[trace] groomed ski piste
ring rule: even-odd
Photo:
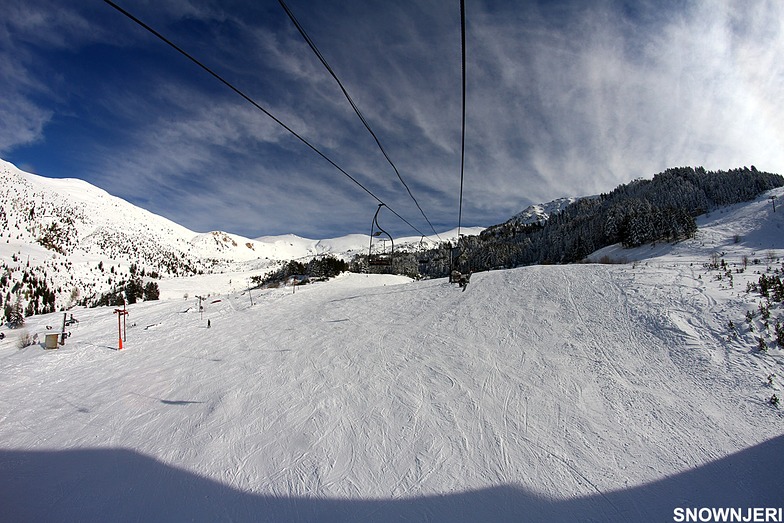
[[[2,328],[6,336],[0,343],[0,520],[18,521],[672,521],[679,507],[780,507],[784,502],[784,411],[767,403],[772,394],[782,395],[784,350],[773,342],[765,353],[757,349],[757,338],[765,331],[757,315],[750,329],[743,316],[761,301],[745,287],[767,269],[781,268],[784,251],[784,208],[774,214],[766,195],[751,203],[727,208],[702,218],[697,238],[674,245],[645,246],[632,250],[609,248],[595,254],[627,263],[537,266],[474,274],[465,293],[443,280],[413,281],[400,276],[345,274],[326,283],[209,295],[198,310],[199,278],[189,278],[189,298],[183,298],[183,280],[161,281],[162,301],[129,305],[125,346],[118,351],[118,320],[112,308],[73,309],[78,322],[64,345],[53,351],[37,344],[20,350],[17,332]],[[736,272],[745,256],[754,261],[730,283],[706,265],[716,253]],[[27,318],[26,331],[40,335],[61,325],[62,313]],[[781,304],[770,307],[773,320],[784,316]]]

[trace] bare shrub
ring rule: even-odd
[[[18,346],[21,349],[25,348],[34,344],[33,336],[26,330],[22,330],[19,335]]]

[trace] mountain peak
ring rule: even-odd
[[[541,223],[546,222],[551,216],[560,212],[568,206],[583,198],[571,197],[563,197],[551,201],[547,203],[534,204],[530,205],[525,209],[508,220],[506,223],[510,223],[522,225]]]

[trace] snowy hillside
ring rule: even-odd
[[[742,260],[745,255],[750,261],[781,258],[784,247],[784,208],[781,204],[784,200],[784,188],[777,188],[767,192],[752,201],[720,208],[697,218],[698,231],[695,238],[675,243],[650,244],[630,249],[615,245],[595,251],[588,259],[599,261],[603,256],[613,261],[632,261],[663,257],[673,258],[681,262],[690,261],[700,264],[714,255],[721,255],[731,259]],[[774,199],[777,207],[774,213]]]
[[[562,211],[571,204],[582,198],[569,197],[567,198],[560,198],[547,203],[531,205],[505,222],[508,224],[518,224],[523,225],[541,223],[547,221],[549,217]]]
[[[329,254],[348,260],[368,249],[369,235],[356,234],[327,240],[313,240],[292,235],[273,236],[251,239],[220,231],[197,233],[131,204],[81,180],[47,178],[22,171],[7,162],[0,160],[0,183],[4,189],[0,196],[0,272],[9,274],[0,288],[2,298],[18,283],[27,278],[35,278],[38,288],[25,290],[29,294],[38,290],[47,298],[35,301],[36,310],[55,310],[70,306],[90,296],[97,296],[116,287],[133,276],[141,274],[146,281],[213,273],[226,291],[236,285],[238,276],[252,271],[257,275],[273,270],[281,260],[304,259]],[[434,244],[436,239],[400,238],[399,247],[412,249]],[[456,230],[440,235],[444,241],[456,238]],[[468,228],[466,234],[478,234],[481,228]]]
[[[80,322],[60,349],[18,348],[20,332],[7,330],[0,344],[0,519],[11,521],[85,520],[89,521],[672,521],[676,508],[713,507],[780,507],[784,464],[784,410],[769,404],[771,395],[782,396],[784,351],[775,337],[776,323],[784,321],[783,304],[753,288],[764,273],[772,278],[784,272],[784,210],[773,214],[767,195],[749,203],[718,211],[703,219],[697,238],[672,245],[645,246],[622,253],[631,263],[539,266],[474,274],[465,293],[441,280],[414,282],[398,276],[345,274],[335,280],[301,287],[211,294],[200,313],[195,295],[206,296],[212,275],[161,281],[161,291],[178,298],[129,306],[127,341],[118,352],[117,318],[110,308],[73,310]],[[27,331],[42,336],[63,317],[59,313],[28,318]],[[619,248],[604,255],[620,258]]]

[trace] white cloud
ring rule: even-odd
[[[0,154],[10,150],[17,146],[35,142],[43,139],[43,128],[51,117],[51,112],[40,108],[33,104],[23,97],[12,94],[0,100],[0,138]]]
[[[740,4],[709,0],[662,8],[660,2],[634,3],[635,12],[622,11],[615,2],[532,4],[468,3],[468,104],[464,224],[489,224],[504,219],[532,202],[607,191],[637,176],[650,176],[670,166],[697,165],[718,169],[754,164],[761,169],[784,172],[784,61],[784,7],[777,1],[756,0]],[[46,139],[47,122],[65,109],[57,90],[48,86],[34,58],[41,49],[65,49],[77,55],[86,43],[121,44],[116,54],[126,58],[101,85],[84,85],[63,70],[60,81],[90,105],[82,108],[90,124],[105,130],[109,139],[87,144],[88,176],[108,190],[171,212],[192,228],[256,229],[259,235],[289,223],[291,231],[309,235],[332,228],[338,234],[360,230],[376,203],[330,165],[237,95],[112,10],[74,6],[58,11],[43,0],[17,4],[0,28],[0,40],[16,52],[0,54],[2,70],[14,72],[2,87],[8,94],[0,105],[0,151]],[[357,103],[432,221],[450,228],[456,225],[460,159],[460,55],[459,12],[438,1],[399,5],[386,2],[322,3],[288,2]],[[334,83],[275,3],[251,5],[248,12],[195,0],[138,3],[139,15],[211,66],[422,228],[419,212]],[[211,212],[188,218],[188,209],[208,207]],[[166,195],[177,195],[176,203],[152,194],[159,189]]]
[[[729,168],[756,162],[771,170],[784,170],[781,124],[784,104],[781,88],[782,37],[780,4],[755,3],[730,13],[721,2],[700,4],[694,10],[675,14],[663,26],[631,27],[617,11],[585,11],[566,23],[563,31],[552,31],[535,16],[530,26],[505,25],[486,13],[472,33],[478,47],[473,69],[490,73],[473,81],[473,90],[481,100],[472,99],[473,166],[489,166],[497,189],[496,200],[503,203],[505,194],[534,200],[607,190],[638,175],[649,176],[670,166],[702,164],[710,168]]]

